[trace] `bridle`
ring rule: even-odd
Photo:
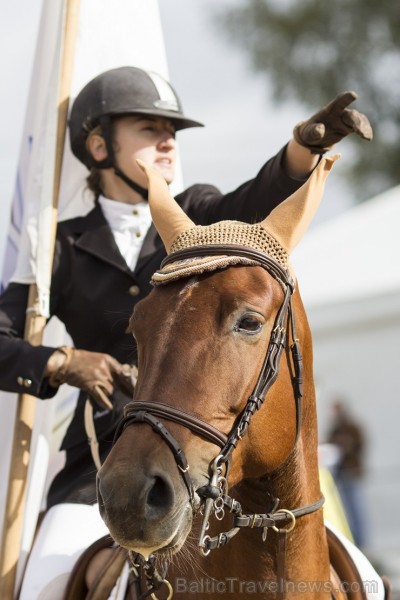
[[[197,494],[204,500],[203,519],[198,545],[205,556],[212,550],[224,546],[244,527],[262,529],[262,538],[265,542],[268,529],[273,528],[279,535],[278,574],[279,587],[282,591],[278,598],[284,598],[284,560],[287,533],[293,529],[297,518],[311,513],[319,509],[324,503],[323,496],[313,504],[291,510],[278,508],[279,499],[274,499],[272,512],[264,514],[243,514],[240,503],[228,495],[227,477],[229,470],[233,451],[248,430],[252,417],[262,406],[268,392],[278,375],[281,355],[287,345],[287,329],[290,328],[292,343],[290,347],[292,359],[292,382],[296,412],[296,434],[294,442],[295,447],[299,435],[301,424],[302,386],[302,357],[299,342],[296,336],[295,317],[292,305],[292,295],[294,291],[294,282],[289,272],[273,259],[264,253],[249,247],[233,245],[211,245],[207,246],[197,246],[170,254],[162,263],[161,268],[173,262],[190,259],[197,257],[231,255],[249,259],[263,268],[278,281],[284,291],[284,297],[277,314],[262,367],[253,391],[249,397],[245,406],[228,435],[221,432],[206,422],[178,408],[157,402],[146,402],[135,400],[126,405],[124,416],[117,429],[114,440],[114,444],[126,427],[136,423],[147,423],[164,440],[171,450],[186,487],[192,504],[194,500],[194,488],[188,472],[189,466],[183,450],[160,419],[165,419],[183,426],[210,442],[220,447],[219,453],[210,464],[210,483],[197,490]],[[212,511],[217,519],[222,520],[226,509],[233,514],[233,525],[230,530],[211,537],[206,533]]]

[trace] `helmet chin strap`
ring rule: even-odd
[[[113,159],[113,166],[115,174],[119,177],[132,189],[141,195],[144,200],[148,201],[148,189],[144,188],[137,183],[131,179],[124,173],[120,169],[115,163],[115,159]]]
[[[98,168],[113,168],[116,175],[122,179],[129,187],[142,196],[144,200],[148,201],[148,190],[137,183],[130,178],[117,166],[112,143],[112,122],[109,115],[105,115],[101,117],[100,122],[102,133],[105,141],[108,157],[102,161],[96,161],[92,160],[93,164]]]

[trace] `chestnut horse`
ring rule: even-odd
[[[138,346],[139,374],[133,402],[129,404],[112,450],[98,474],[98,497],[101,514],[114,540],[129,551],[134,571],[146,574],[140,597],[167,598],[215,599],[223,595],[234,598],[302,598],[324,600],[346,597],[338,592],[332,596],[330,565],[318,473],[317,450],[317,424],[313,378],[311,335],[298,288],[288,263],[288,256],[302,236],[317,209],[326,177],[336,157],[323,159],[306,184],[273,211],[262,223],[250,225],[230,221],[197,228],[169,195],[162,178],[141,163],[149,181],[149,200],[154,222],[169,253],[160,270],[153,276],[154,290],[136,306],[129,324]]]

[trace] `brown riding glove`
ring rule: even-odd
[[[307,120],[301,122],[296,125],[293,131],[294,139],[301,145],[307,148],[314,154],[323,154],[331,149],[332,146],[351,133],[355,133],[364,139],[370,141],[373,136],[372,128],[368,119],[365,115],[353,109],[348,109],[347,106],[357,99],[357,94],[352,91],[342,93]]]
[[[108,354],[85,351],[64,346],[57,349],[49,359],[44,373],[52,387],[59,387],[63,382],[87,392],[90,397],[101,407],[112,410],[112,404],[109,399],[116,387],[131,397],[133,397],[135,368],[128,364],[122,364]]]

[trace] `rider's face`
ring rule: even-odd
[[[147,187],[147,181],[143,173],[135,162],[139,158],[160,172],[168,183],[172,182],[175,176],[176,156],[175,127],[169,119],[143,116],[125,116],[117,119],[114,124],[114,150],[116,162],[120,169],[128,176],[141,185]]]

